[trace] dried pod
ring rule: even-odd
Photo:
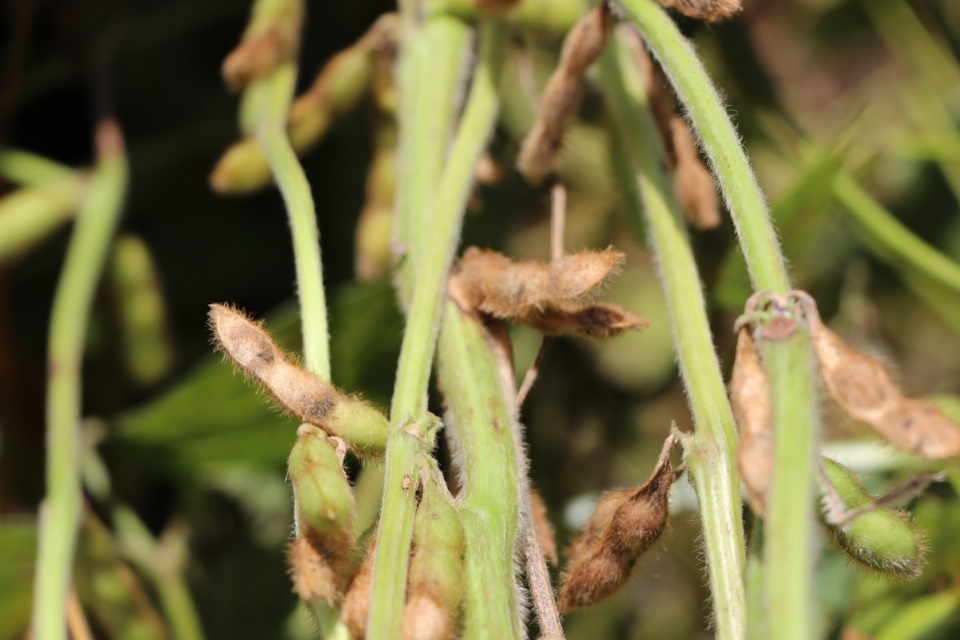
[[[502,318],[520,317],[532,310],[561,302],[578,300],[592,294],[621,267],[624,257],[620,252],[609,250],[571,254],[550,263],[534,261],[513,261],[499,253],[472,247],[466,250],[459,264],[458,280],[465,294],[477,310]]]
[[[274,2],[255,2],[250,22],[244,34],[241,42],[225,59],[222,68],[222,74],[231,90],[239,91],[256,79],[268,74],[282,62],[295,59],[300,43],[300,32],[302,27],[304,4],[302,0],[282,0]]]
[[[960,429],[928,400],[908,398],[902,394],[885,367],[878,361],[854,350],[823,324],[813,299],[805,292],[797,291],[791,295],[802,305],[813,347],[820,365],[821,375],[830,394],[844,412],[854,419],[867,424],[890,443],[904,450],[931,459],[943,459],[960,455]]]
[[[542,498],[537,491],[531,489],[530,492],[532,518],[544,557],[551,565],[557,566],[559,561],[553,528],[548,518],[546,506]]]
[[[376,540],[375,535],[371,535],[368,541],[365,555],[345,594],[340,610],[341,618],[348,627],[355,638],[360,639],[365,638],[370,605]]]
[[[594,604],[614,593],[626,583],[638,559],[661,535],[667,523],[669,490],[675,478],[669,459],[674,437],[670,436],[666,441],[657,464],[649,479],[641,487],[611,491],[604,495],[588,521],[584,532],[572,546],[570,567],[563,579],[558,600],[559,609],[564,612]]]
[[[755,514],[762,516],[765,511],[765,501],[771,478],[773,454],[773,438],[768,379],[748,327],[742,327],[739,332],[730,387],[731,404],[740,436],[738,444],[737,459],[741,479],[746,489],[749,505]]]
[[[209,320],[218,345],[246,374],[260,382],[287,411],[305,422],[320,425],[336,403],[336,390],[317,376],[289,362],[264,329],[237,310],[224,305],[210,304]]]
[[[294,591],[306,604],[323,603],[330,607],[340,598],[348,567],[350,551],[350,543],[349,536],[342,532],[324,535],[304,527],[299,536],[288,544],[287,554]]]
[[[658,0],[663,7],[674,8],[684,15],[696,19],[712,22],[724,19],[733,15],[741,10],[741,0]]]
[[[402,640],[446,640],[451,634],[464,589],[464,576],[463,557],[465,545],[464,533],[458,514],[441,487],[437,486],[436,480],[427,480],[423,486],[423,493],[414,521],[414,548],[408,576],[407,602],[404,608],[401,630]]]
[[[539,184],[548,176],[556,171],[564,133],[575,116],[584,88],[584,77],[588,67],[596,61],[603,52],[612,24],[609,6],[604,2],[588,13],[571,29],[564,41],[559,65],[550,78],[541,97],[540,109],[537,120],[522,145],[517,164],[519,172],[532,184]]]
[[[923,566],[924,547],[922,537],[909,523],[907,512],[877,508],[858,515],[843,525],[833,524],[829,515],[823,518],[824,524],[840,548],[844,550],[850,558],[872,571],[909,580],[918,577]],[[845,467],[829,459],[823,458],[824,470],[831,486],[826,488],[827,495],[835,491],[835,496],[825,495],[825,502],[839,499],[847,510],[861,509],[874,503],[874,499],[864,490],[858,477]]]
[[[711,174],[702,162],[693,136],[687,124],[681,118],[673,116],[670,121],[670,128],[676,160],[674,175],[674,187],[685,218],[695,227],[702,230],[717,227],[721,223],[716,188]]]
[[[288,474],[292,483],[299,521],[307,523],[313,530],[323,533],[350,529],[353,509],[353,493],[335,449],[326,439],[325,434],[316,426],[305,424],[298,429],[298,438],[292,449],[288,462]]]

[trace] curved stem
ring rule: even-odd
[[[120,131],[113,121],[104,121],[99,125],[96,137],[98,161],[87,195],[81,206],[53,301],[48,348],[48,384],[46,408],[47,434],[47,494],[41,507],[39,541],[33,608],[33,633],[36,640],[64,640],[66,636],[66,604],[71,581],[76,538],[82,509],[80,420],[81,416],[81,372],[83,348],[95,290],[105,262],[109,243],[117,225],[127,187],[128,169]]]
[[[745,556],[738,477],[735,461],[736,431],[711,334],[696,263],[683,224],[671,181],[665,173],[666,160],[655,121],[649,107],[636,64],[629,65],[630,48],[622,46],[609,48],[602,61],[601,86],[617,132],[628,146],[631,177],[640,189],[624,188],[626,197],[639,192],[648,226],[648,234],[659,265],[659,274],[668,304],[675,346],[696,429],[696,436],[683,438],[686,457],[698,495],[713,603],[717,637],[723,639],[744,638],[746,631],[746,601],[744,583]]]
[[[254,82],[247,91],[257,114],[255,135],[262,148],[285,201],[293,238],[295,265],[302,324],[304,366],[328,382],[331,378],[327,316],[318,228],[314,201],[308,181],[287,136],[286,120],[295,84],[297,69],[293,63],[285,62],[265,77]]]
[[[438,189],[431,225],[419,231],[426,235],[401,350],[391,412],[391,432],[386,453],[386,472],[377,547],[375,554],[368,635],[374,638],[398,637],[406,586],[407,565],[412,534],[415,497],[409,487],[417,487],[417,457],[428,445],[405,432],[404,428],[427,417],[426,403],[429,379],[440,321],[445,282],[459,239],[462,218],[473,181],[476,164],[485,147],[497,113],[501,69],[505,45],[505,30],[499,22],[487,21],[481,25],[481,48],[465,111]]]

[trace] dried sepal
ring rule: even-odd
[[[537,491],[530,489],[531,513],[532,518],[544,557],[551,565],[557,566],[559,561],[558,554],[553,528],[549,520],[545,503]]]
[[[800,290],[791,293],[802,307],[823,380],[830,394],[842,410],[853,419],[866,424],[894,446],[929,459],[943,459],[960,455],[960,429],[928,400],[905,397],[894,382],[888,370],[878,361],[854,350],[822,323],[814,299]]]
[[[732,16],[742,9],[742,0],[658,0],[663,7],[674,8],[684,15],[696,19],[713,22]]]
[[[542,95],[538,117],[533,127],[523,142],[517,164],[520,173],[532,184],[539,184],[548,176],[555,173],[564,134],[575,115],[584,90],[584,79],[587,69],[602,55],[612,24],[610,9],[606,2],[602,3],[577,22],[565,38],[558,67],[551,76]]]
[[[350,630],[353,636],[358,639],[365,638],[370,605],[374,561],[376,545],[376,538],[375,534],[369,537],[364,557],[349,586],[343,599],[340,611],[341,618]]]
[[[674,187],[683,213],[688,222],[698,229],[708,229],[717,227],[721,222],[716,188],[711,174],[701,160],[696,143],[687,123],[675,116],[670,119],[670,130],[676,161],[674,172]]]
[[[415,516],[412,554],[408,577],[407,599],[401,623],[401,639],[406,640],[445,640],[451,636],[464,589],[464,572],[463,557],[465,546],[465,536],[459,517],[446,492],[446,488],[439,485],[437,477],[424,481],[422,497]]]
[[[567,612],[576,608],[590,606],[611,595],[626,584],[638,559],[661,535],[667,523],[669,490],[675,478],[669,458],[674,436],[669,436],[665,442],[657,464],[648,480],[638,488],[620,489],[606,493],[601,499],[588,521],[584,532],[573,544],[570,554],[570,567],[563,579],[558,600],[560,611]]]
[[[772,422],[768,378],[748,327],[742,327],[739,332],[730,387],[731,403],[740,437],[738,442],[737,461],[741,479],[746,489],[749,505],[755,514],[762,516],[765,511],[765,503],[772,471],[773,445]]]
[[[587,305],[581,305],[574,303],[562,303],[539,310],[533,311],[517,320],[536,329],[545,335],[560,336],[570,336],[600,339],[609,339],[629,330],[642,330],[650,325],[644,317],[628,312],[616,305],[607,303],[599,303]]]
[[[832,460],[824,458],[824,481],[822,521],[839,547],[853,560],[868,570],[888,576],[909,580],[918,577],[923,568],[925,549],[922,535],[912,526],[907,512],[883,508],[876,504],[872,496],[865,491],[859,478],[848,469]],[[860,513],[840,525],[846,510]]]

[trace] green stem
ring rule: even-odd
[[[68,178],[76,173],[72,168],[32,153],[9,148],[0,148],[0,176],[12,182],[29,186],[39,185],[51,181]]]
[[[286,130],[286,120],[295,85],[297,70],[296,65],[286,61],[265,77],[257,80],[247,90],[257,114],[255,135],[262,148],[285,201],[293,238],[295,265],[302,324],[304,366],[328,382],[331,378],[326,302],[323,284],[323,274],[315,206],[310,187],[304,172],[289,141]]]
[[[791,287],[774,228],[770,223],[766,203],[734,126],[730,120],[722,100],[691,45],[664,10],[652,0],[619,0],[628,17],[637,25],[644,40],[665,71],[699,136],[701,143],[719,183],[725,202],[734,222],[755,287],[759,290],[772,290],[784,293]]]
[[[609,47],[602,61],[601,86],[618,134],[623,136],[635,167],[633,180],[637,183],[670,314],[675,347],[696,427],[696,437],[685,439],[686,457],[698,494],[710,580],[717,637],[723,639],[744,638],[746,629],[746,610],[744,584],[745,553],[738,477],[735,460],[736,430],[710,331],[699,275],[679,210],[671,181],[664,170],[666,159],[655,122],[649,107],[636,63],[630,64],[631,51],[628,46]],[[625,189],[626,197],[637,190]]]
[[[865,236],[873,249],[895,267],[917,272],[960,295],[960,265],[923,241],[900,222],[857,183],[849,174],[841,172],[833,180],[831,186],[833,194],[845,207],[855,222],[858,231]]]
[[[460,460],[464,475],[464,497],[458,509],[466,537],[465,565],[466,587],[464,609],[465,615],[463,639],[494,638],[507,640],[523,638],[514,582],[513,560],[517,533],[520,495],[517,451],[513,441],[510,411],[505,401],[497,366],[478,319],[463,312],[452,302],[446,302],[438,348],[438,377],[448,411],[448,428],[461,455]]]
[[[769,503],[773,505],[766,518],[764,579],[768,601],[768,624],[785,640],[810,638],[816,617],[813,598],[814,524],[812,509],[815,493],[813,456],[819,428],[813,384],[814,367],[806,333],[798,332],[793,338],[767,345],[764,351],[774,404],[773,425],[775,437],[774,470]],[[701,140],[701,144],[711,164],[738,233],[739,240],[755,289],[784,293],[791,287],[785,264],[763,196],[734,127],[717,92],[692,47],[663,9],[651,0],[620,0],[622,7],[664,69]],[[768,550],[772,547],[791,562],[783,564]]]
[[[101,123],[97,132],[98,161],[88,192],[81,206],[53,301],[48,348],[48,384],[46,410],[47,430],[47,492],[40,514],[39,548],[36,569],[33,616],[33,633],[36,640],[63,640],[66,636],[66,603],[71,581],[73,558],[82,506],[80,421],[81,417],[81,372],[83,348],[96,286],[104,265],[110,240],[117,225],[126,190],[128,171],[121,135],[114,122]]]
[[[404,248],[399,297],[404,305],[409,304],[423,251],[424,240],[434,206],[434,196],[448,151],[458,105],[458,93],[467,59],[471,30],[459,20],[451,17],[438,16],[430,19],[422,26],[409,26],[403,35],[398,70],[400,98],[399,123],[400,130],[399,155],[403,160],[399,165],[400,174],[397,184],[397,212],[393,232],[396,243]]]
[[[402,344],[391,411],[391,432],[386,453],[386,473],[377,546],[375,556],[368,636],[375,638],[398,638],[406,585],[406,576],[415,504],[414,488],[417,481],[417,459],[427,445],[403,429],[425,417],[429,378],[440,320],[445,281],[458,243],[465,206],[473,183],[475,166],[485,147],[497,113],[500,78],[505,45],[505,31],[501,23],[486,20],[481,26],[479,56],[464,114],[438,188],[433,217],[429,226],[421,231],[427,235]]]

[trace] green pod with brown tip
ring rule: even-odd
[[[372,405],[355,396],[339,396],[329,414],[325,417],[321,426],[329,433],[344,440],[357,455],[382,455],[385,450],[389,432],[389,423],[387,417]]]
[[[907,514],[901,511],[879,508],[859,515],[843,525],[831,524],[821,517],[837,544],[848,556],[867,569],[889,576],[910,580],[919,576],[923,566],[924,547],[921,535],[909,523]],[[824,466],[828,478],[849,511],[871,505],[875,501],[864,489],[859,478],[847,468],[832,460],[823,458]]]
[[[414,552],[410,563],[407,602],[404,609],[401,633],[403,640],[442,640],[450,636],[464,590],[464,573],[463,558],[465,547],[464,531],[457,512],[441,488],[431,479],[424,484],[422,498],[414,519]]]
[[[305,423],[298,430],[298,437],[288,461],[288,471],[293,487],[299,522],[307,524],[313,530],[322,533],[328,533],[347,530],[351,523],[353,508],[353,494],[334,447],[327,441],[324,433],[317,427]]]

